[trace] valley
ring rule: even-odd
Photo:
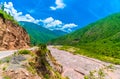
[[[20,12],[16,12],[18,11],[13,7],[12,1],[7,4],[6,2],[0,4],[0,79],[120,79],[120,13],[115,13],[107,16],[101,19],[99,19],[95,22],[93,22],[81,28],[80,26],[70,21],[62,22],[64,21],[58,20],[56,16],[54,18],[50,16],[47,18],[45,17],[41,19],[35,19],[29,14],[25,14],[27,15],[23,16],[24,13]],[[55,13],[55,9],[56,10],[61,7],[61,8],[60,12],[61,12],[66,5],[62,3],[61,2],[62,1],[56,1],[56,7],[52,6],[49,8],[52,9]],[[32,14],[35,11],[30,11],[28,10],[27,12]],[[85,21],[90,19],[88,17]],[[60,2],[60,5],[59,4],[58,2]],[[65,20],[68,18],[64,19]]]
[[[31,41],[30,41],[32,45],[36,45],[41,43],[45,44],[49,41],[56,38],[61,36],[67,34],[67,32],[65,32],[58,30],[53,30],[53,31],[43,27],[40,25],[34,23],[22,21],[20,21],[19,24],[26,30],[30,37]]]
[[[79,49],[79,50],[75,52],[78,54],[80,54],[94,58],[100,59],[100,60],[113,63],[116,64],[120,64],[120,44],[119,46],[120,42],[120,33],[119,35],[120,29],[120,22],[119,24],[120,18],[119,19],[120,14],[118,13],[116,14],[110,15],[102,19],[97,21],[97,22],[92,23],[85,27],[77,30],[76,31],[64,36],[52,40],[51,43],[55,45],[64,45],[62,46],[66,48],[66,49],[70,47],[74,47]]]

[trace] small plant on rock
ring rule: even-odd
[[[17,53],[20,54],[31,54],[31,51],[27,50],[21,50]]]

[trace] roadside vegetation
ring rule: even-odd
[[[52,59],[50,60],[55,62],[55,59],[54,58],[50,56],[50,51],[48,50],[46,45],[43,44],[39,45],[39,46],[38,50],[35,51],[36,55],[35,59],[28,63],[30,64],[32,68],[36,69],[36,72],[44,79],[67,79],[69,78],[64,78],[62,77],[60,72],[53,69],[50,65],[48,59],[47,61],[48,57],[48,56]]]
[[[120,64],[120,58],[116,58],[119,57],[117,55],[119,54],[112,53],[114,54],[118,57],[115,57],[103,54],[104,53],[100,53],[102,51],[98,51],[101,49],[98,48],[97,50],[94,46],[94,49],[92,46],[90,50],[90,46],[84,46],[86,45],[77,47],[73,46],[68,46],[64,45],[66,46],[57,47],[58,49],[68,51],[74,54],[79,54],[85,56],[94,58],[107,62],[115,64]],[[97,53],[93,53],[96,52],[99,52]],[[104,46],[103,49],[104,51]],[[88,49],[87,50],[87,48],[88,48]],[[108,52],[108,54],[109,54],[109,53]],[[94,51],[94,52],[93,52],[93,51]]]
[[[84,76],[84,79],[106,79],[107,76],[107,72],[113,72],[115,69],[114,69],[114,66],[110,64],[110,65],[104,67],[105,67],[98,70],[90,71],[89,74]],[[112,79],[112,78],[109,78]],[[106,71],[108,71],[106,72]]]

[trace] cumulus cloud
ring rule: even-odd
[[[34,18],[29,14],[25,14],[24,16],[22,12],[18,12],[14,7],[12,2],[8,2],[7,4],[6,2],[4,3],[5,9],[4,10],[8,13],[9,13],[18,21],[23,21],[32,22],[37,24],[42,23],[44,27],[49,29],[50,30],[61,30],[66,32],[70,32],[73,30],[71,29],[77,27],[77,25],[73,23],[66,24],[59,20],[52,18],[54,17],[49,17],[45,19],[41,20],[43,19],[39,19],[39,20]],[[61,2],[63,1],[61,0],[56,0],[56,5],[58,6],[54,7],[55,9],[55,10],[59,8],[64,8],[65,4]]]
[[[50,23],[54,21],[55,20],[51,17],[48,17],[50,18],[46,18],[46,19],[42,21],[45,23]]]
[[[45,28],[47,28],[51,30],[61,30],[67,32],[71,32],[73,30],[71,29],[77,27],[77,25],[73,23],[65,24],[61,21],[59,20],[54,19],[53,17],[48,17],[50,18],[47,18],[43,20],[40,21],[43,22]]]
[[[4,2],[5,9],[4,9],[6,12],[11,14],[14,18],[15,19],[18,21],[26,21],[35,23],[39,23],[40,21],[41,20],[37,20],[33,18],[30,14],[23,15],[23,13],[22,12],[18,12],[14,7],[12,2],[7,2],[9,3]]]
[[[66,6],[64,2],[63,4],[63,0],[56,0],[55,2],[56,6],[52,6],[50,7],[52,11],[53,10],[62,9]]]
[[[73,28],[77,26],[76,24],[72,23],[68,24],[65,24],[63,27],[63,29],[69,28]]]

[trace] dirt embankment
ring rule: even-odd
[[[27,33],[23,28],[16,24],[11,21],[4,19],[0,14],[0,50],[16,49],[25,48],[29,47],[30,39]]]

